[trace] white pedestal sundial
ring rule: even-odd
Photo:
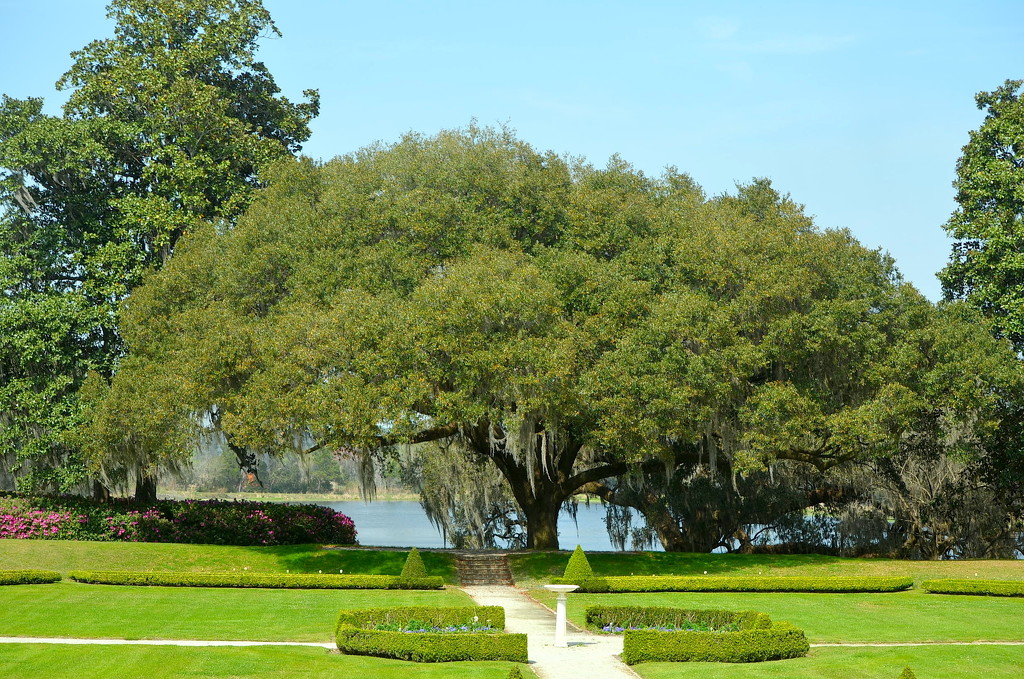
[[[577,589],[579,585],[544,585],[544,589],[557,593],[556,620],[554,646],[564,648],[568,646],[566,638],[566,594]]]

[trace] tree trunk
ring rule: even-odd
[[[490,436],[491,423],[483,422],[467,433],[468,440],[477,454],[491,459],[507,481],[526,521],[527,548],[534,549],[555,550],[559,548],[557,525],[558,514],[563,502],[584,485],[625,473],[627,466],[622,463],[608,463],[573,474],[573,467],[583,447],[564,431],[560,436],[561,448],[556,455],[554,443],[541,424],[537,426],[536,437],[547,437],[545,445],[536,445],[533,460],[519,459],[501,443],[495,442],[495,438],[500,441],[505,439],[504,432],[498,437]]]
[[[533,503],[522,508],[527,523],[527,549],[548,550],[559,550],[557,523],[562,501],[551,498],[537,497]]]
[[[155,504],[157,500],[157,481],[156,477],[140,472],[136,478],[135,496],[134,498],[137,503],[150,505]]]
[[[94,479],[92,485],[92,498],[96,501],[102,503],[110,502],[111,496],[110,490],[98,479]]]

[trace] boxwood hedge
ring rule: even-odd
[[[329,589],[443,589],[443,579],[439,577],[407,578],[389,575],[296,574],[234,572],[225,573],[138,572],[134,571],[71,571],[68,576],[73,580],[84,583],[118,585],[147,586],[210,587]]]
[[[37,584],[47,584],[60,581],[63,578],[59,572],[46,570],[0,570],[0,585]]]
[[[437,627],[456,626],[477,621],[503,630],[505,618],[503,608],[494,606],[474,607],[424,607],[420,606],[346,610],[339,614],[336,635],[337,648],[344,654],[374,656],[421,662],[437,662],[483,660],[498,660],[524,663],[528,661],[526,635],[500,632],[488,633],[414,633],[373,629],[378,625],[403,624],[413,620]]]
[[[733,611],[709,609],[688,609],[672,607],[644,606],[615,606],[593,605],[585,608],[585,621],[587,626],[596,629],[601,629],[609,625],[627,628],[646,626],[655,627],[662,626],[681,627],[689,623],[695,623],[712,627],[735,624],[742,629],[765,629],[771,627],[771,619],[767,614],[756,611]]]
[[[698,622],[712,627],[734,624],[740,627],[738,631],[704,631],[626,630],[624,634],[623,661],[631,665],[643,662],[671,662],[686,661],[709,662],[756,662],[804,656],[810,648],[804,632],[786,623],[773,623],[768,615],[755,611],[733,611],[688,609],[665,607],[633,607],[591,606],[586,609],[587,626],[598,627],[612,625],[627,628],[633,626],[681,626],[688,622]]]
[[[1024,596],[1024,581],[978,580],[938,579],[921,582],[921,587],[931,593],[1000,596],[1019,597]]]
[[[803,631],[784,623],[775,623],[771,629],[756,629],[733,632],[710,632],[688,631],[678,632],[654,630],[627,630],[624,635],[623,661],[630,665],[645,662],[727,662],[734,663],[757,662],[793,658],[807,655],[809,644]]]
[[[578,584],[580,592],[601,593],[692,591],[731,592],[793,592],[818,593],[892,592],[910,589],[914,583],[911,577],[854,577],[770,576],[608,576],[576,580],[564,578],[552,578],[552,582],[559,584]]]

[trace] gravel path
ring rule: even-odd
[[[531,669],[542,679],[636,679],[640,676],[619,660],[623,645],[622,637],[617,635],[597,635],[577,628],[569,623],[567,636],[568,648],[558,648],[554,646],[555,613],[530,597],[526,591],[513,587],[481,586],[461,588],[480,605],[496,605],[506,608],[506,631],[528,634],[528,651]]]

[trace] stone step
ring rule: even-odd
[[[473,553],[457,555],[456,560],[460,581],[463,586],[496,585],[510,586],[514,584],[506,554],[498,553]]]

